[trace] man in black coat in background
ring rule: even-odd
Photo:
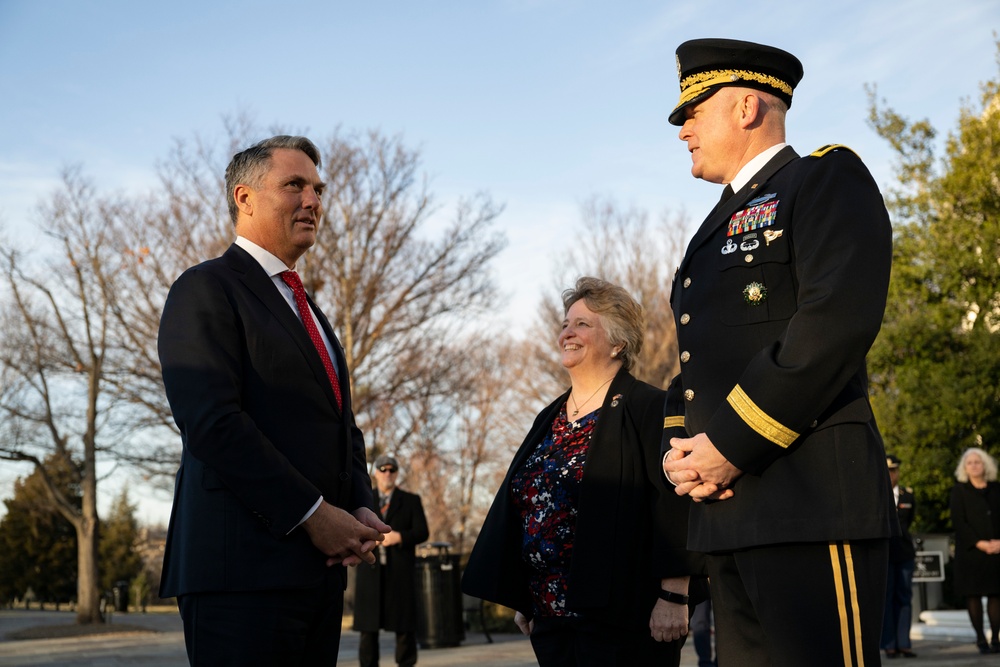
[[[428,539],[429,532],[420,496],[400,489],[396,485],[400,468],[397,458],[381,454],[375,461],[375,473],[378,516],[392,527],[378,550],[374,564],[358,566],[356,574],[354,629],[360,632],[359,657],[361,667],[377,667],[379,663],[378,633],[381,628],[396,632],[395,662],[400,666],[409,667],[417,663],[416,566],[415,547]]]

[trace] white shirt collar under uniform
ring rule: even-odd
[[[734,192],[737,192],[749,182],[756,173],[760,171],[769,160],[788,144],[786,143],[779,143],[761,152],[740,169],[730,184]]]

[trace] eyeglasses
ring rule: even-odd
[[[397,468],[390,466],[383,466],[377,469],[381,472],[393,474],[397,472]]]

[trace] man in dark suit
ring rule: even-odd
[[[377,667],[379,663],[378,634],[382,628],[396,633],[395,662],[402,667],[410,667],[417,663],[417,649],[416,558],[415,547],[428,539],[429,532],[420,496],[398,488],[399,463],[395,457],[382,455],[376,459],[374,472],[378,496],[378,515],[392,528],[378,549],[375,563],[360,565],[357,569],[355,596],[354,629],[360,632],[359,657],[361,667]]]
[[[184,442],[164,557],[160,597],[178,597],[189,661],[196,665],[337,664],[346,566],[374,560],[374,548],[388,528],[374,513],[363,439],[354,421],[348,373],[343,351],[326,317],[306,295],[294,269],[297,260],[314,244],[322,215],[319,150],[305,137],[278,136],[261,142],[235,155],[225,173],[229,207],[237,238],[224,255],[186,270],[171,287],[161,319],[158,343],[165,391]]]
[[[882,630],[881,647],[885,652],[887,658],[903,657],[908,658],[916,657],[916,653],[912,651],[910,632],[912,620],[912,581],[915,568],[915,549],[910,529],[915,513],[915,498],[912,489],[899,485],[900,469],[900,459],[893,455],[887,455],[887,464],[902,535],[891,538],[889,545],[889,563],[886,594],[886,603]]]
[[[897,528],[882,443],[868,400],[865,355],[878,333],[886,300],[891,258],[891,227],[881,194],[861,160],[849,149],[832,145],[801,158],[785,141],[785,115],[804,70],[796,57],[780,49],[736,40],[706,39],[685,42],[676,49],[682,97],[669,117],[690,152],[694,177],[726,185],[724,197],[694,235],[675,277],[671,299],[678,335],[682,371],[668,387],[663,466],[678,493],[692,496],[688,549],[707,553],[716,626],[718,664],[798,666],[878,664],[889,535]]]

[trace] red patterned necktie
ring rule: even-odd
[[[284,282],[292,289],[303,324],[321,359],[332,386],[338,408],[342,408],[342,398],[340,384],[331,359],[309,308],[305,291],[300,278],[295,271],[284,271],[280,275]]]

